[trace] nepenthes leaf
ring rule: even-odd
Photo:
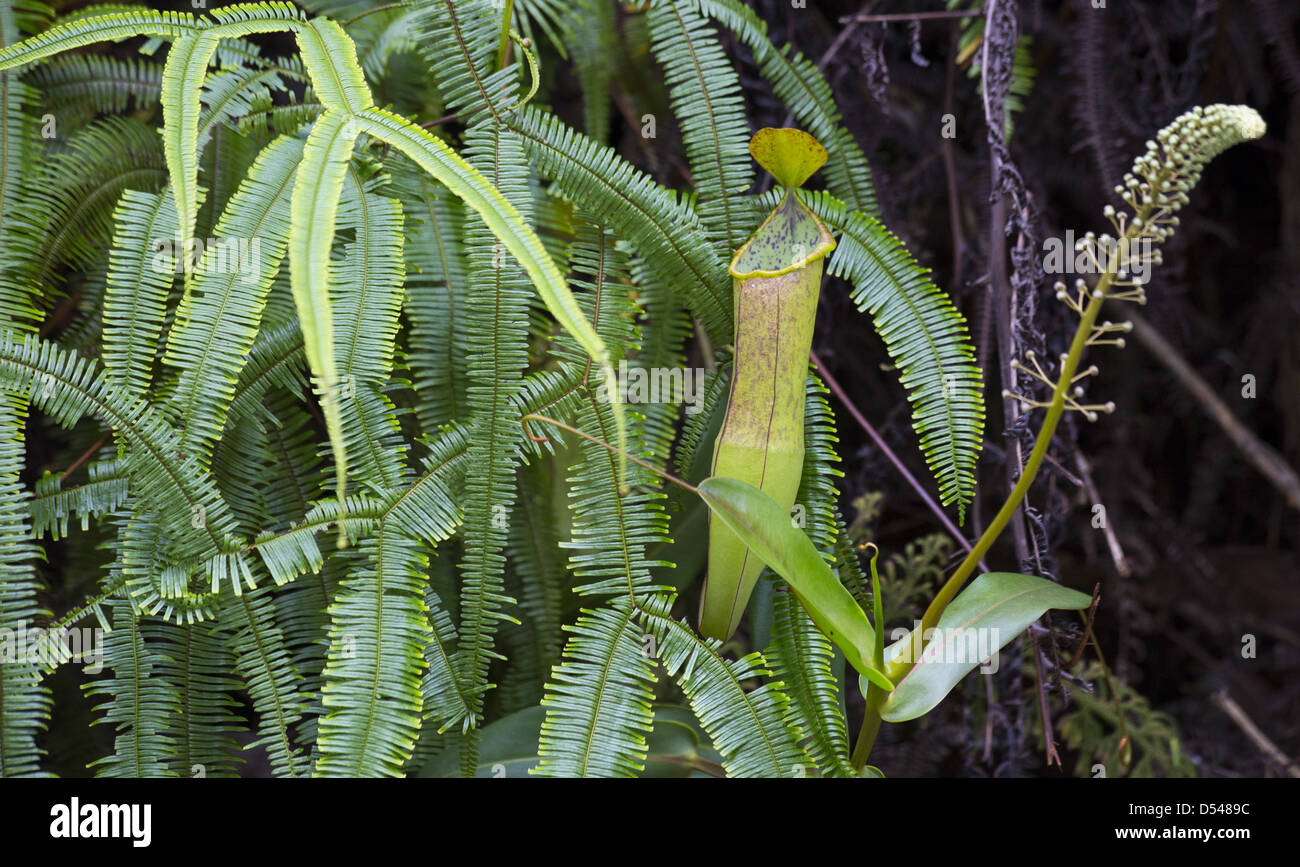
[[[875,632],[865,613],[847,589],[842,585],[806,534],[790,522],[788,512],[761,491],[739,480],[714,476],[701,483],[697,491],[721,522],[748,545],[754,558],[769,565],[787,581],[815,623],[845,654],[850,664],[866,678],[887,691],[893,690],[893,685],[885,674],[873,666],[871,661],[876,643]]]

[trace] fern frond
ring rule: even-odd
[[[203,194],[198,207],[196,227],[196,244],[213,237],[217,223],[256,159],[275,136],[264,131],[245,136],[223,125],[217,125],[209,129],[207,145],[200,154],[200,175]],[[183,262],[180,271],[185,271]]]
[[[350,475],[363,486],[380,494],[406,487],[410,482],[411,472],[406,463],[407,446],[402,436],[394,405],[374,381],[357,379],[340,389],[340,410],[341,431],[351,462]]]
[[[611,72],[617,65],[617,39],[614,4],[598,0],[577,0],[571,7],[563,26],[568,35],[568,41],[577,76],[581,86],[583,102],[583,131],[596,144],[608,144],[610,132],[610,92]]]
[[[369,191],[385,179],[381,176],[364,181],[355,164],[348,168],[338,217],[340,229],[353,231],[356,240],[346,246],[343,261],[335,266],[336,289],[330,302],[338,309],[333,323],[335,360],[340,373],[339,404],[346,452],[356,461],[351,473],[359,482],[381,492],[407,485],[411,474],[405,463],[406,447],[393,406],[382,391],[392,375],[393,356],[402,302],[402,212],[399,202]]]
[[[248,115],[264,101],[269,101],[272,92],[290,92],[286,84],[286,69],[304,79],[306,75],[297,59],[279,60],[275,66],[261,67],[238,67],[209,74],[203,84],[202,105],[197,131],[197,140],[200,153],[218,125],[224,124],[238,130]]]
[[[328,19],[318,18],[303,23],[295,29],[302,60],[311,79],[315,95],[326,108],[357,115],[373,107],[373,100],[357,57],[355,45],[338,24]],[[218,16],[221,12],[240,7],[226,7],[226,10],[214,10],[214,16]],[[289,10],[294,8],[289,4],[284,4]]]
[[[277,622],[274,601],[269,588],[262,587],[250,593],[239,595],[224,594],[220,625],[230,636],[230,645],[235,657],[235,669],[252,699],[253,707],[258,716],[257,737],[244,747],[249,750],[261,746],[266,748],[273,773],[280,776],[301,777],[309,772],[309,764],[293,735],[293,728],[302,718],[307,709],[306,697],[301,689],[302,677],[293,665],[283,632]]]
[[[360,551],[369,563],[344,579],[336,600],[330,607],[330,647],[321,696],[328,713],[319,724],[316,776],[400,776],[419,734],[423,705],[422,677],[426,649],[431,639],[422,581],[427,562],[421,546],[447,538],[460,520],[460,510],[449,483],[459,474],[451,468],[463,440],[450,436],[434,451],[433,466],[415,488],[392,499],[374,537],[363,540]],[[412,523],[418,509],[419,523]]]
[[[562,276],[535,233],[520,216],[515,207],[478,172],[438,139],[406,119],[372,108],[355,119],[365,131],[404,153],[467,204],[479,215],[495,237],[525,270],[551,313],[565,330],[579,342],[594,361],[600,364],[608,378],[614,377],[605,346],[584,319]],[[622,414],[616,410],[621,434]]]
[[[302,338],[295,318],[281,324],[263,324],[249,353],[249,360],[241,372],[226,418],[227,429],[247,417],[261,417],[279,427],[281,423],[273,410],[269,410],[263,403],[269,389],[278,388],[293,394],[306,392],[306,383],[303,375]],[[303,511],[311,496],[302,500]]]
[[[49,617],[38,601],[39,586],[33,565],[41,550],[32,542],[28,524],[28,494],[19,477],[24,467],[23,424],[26,415],[24,401],[4,393],[0,398],[0,626],[5,632],[5,658],[0,661],[0,778],[38,775],[41,752],[36,740],[48,723],[52,700],[36,659],[25,659],[25,648],[14,648],[15,634],[22,635],[25,629],[37,626],[36,618]]]
[[[424,652],[427,669],[421,684],[426,719],[438,733],[457,725],[467,726],[476,713],[473,693],[459,680],[455,658],[458,635],[454,622],[455,611],[449,607],[456,602],[453,568],[444,551],[436,564],[425,592],[429,630]],[[431,441],[429,453],[422,461],[423,475],[395,510],[390,520],[401,531],[430,545],[445,531],[440,525],[431,521],[446,491],[458,491],[462,489],[468,454],[468,444],[464,428],[448,427],[439,437]],[[444,582],[434,581],[433,574],[444,574],[448,580]],[[427,505],[422,504],[427,497],[433,501]]]
[[[480,220],[467,221],[465,237],[471,270],[467,325],[470,344],[468,402],[472,415],[469,424],[469,462],[477,469],[466,481],[465,555],[462,560],[462,611],[457,666],[461,680],[472,685],[476,712],[481,711],[484,691],[489,688],[488,669],[491,660],[501,656],[492,648],[498,623],[511,618],[503,610],[515,602],[504,594],[504,550],[509,528],[509,514],[517,494],[514,473],[521,456],[522,430],[514,413],[514,399],[527,364],[527,284],[518,273],[504,267],[492,234]],[[482,166],[492,184],[525,215],[533,213],[523,150],[515,136],[484,122],[467,134],[468,154]]]
[[[186,245],[194,234],[200,195],[198,183],[199,133],[202,84],[218,42],[218,36],[210,31],[203,31],[178,38],[169,51],[163,73],[160,101],[163,112],[163,148],[177,214],[177,242]]]
[[[280,522],[301,520],[309,510],[312,501],[323,495],[323,474],[312,429],[307,424],[307,414],[294,398],[286,395],[282,403],[281,416],[297,420],[298,424],[291,428],[287,425],[265,424],[268,443],[267,447],[278,473],[264,481],[267,508],[273,521]],[[287,406],[292,400],[292,410]],[[287,415],[291,411],[297,415]]]
[[[203,471],[193,455],[183,457],[178,436],[151,406],[143,402],[126,400],[109,389],[102,375],[97,375],[91,364],[45,341],[29,337],[19,344],[7,337],[0,342],[0,385],[14,394],[24,394],[65,427],[71,427],[83,414],[92,413],[130,444],[126,465],[133,481],[132,491],[158,515],[172,543],[173,555],[180,560],[224,548],[234,529],[232,518],[208,474]]]
[[[424,658],[427,667],[421,683],[425,718],[438,733],[469,720],[475,713],[473,696],[464,690],[457,676],[454,657],[458,636],[451,613],[444,606],[437,592],[430,586],[426,591],[425,599],[429,626],[428,638],[424,648]]]
[[[765,24],[752,9],[737,0],[687,0],[687,4],[731,30],[740,41],[752,50],[761,73],[804,128],[826,147],[829,155],[825,170],[829,191],[853,210],[874,216],[877,212],[876,200],[869,167],[861,149],[844,127],[830,87],[816,65],[788,45],[778,50],[767,37]]]
[[[212,18],[225,25],[232,31],[236,31],[241,25],[248,26],[247,33],[270,32],[265,30],[253,29],[259,25],[281,30],[288,29],[307,18],[306,14],[295,5],[284,0],[259,0],[259,2],[235,4],[215,9],[210,12]]]
[[[266,506],[263,481],[275,471],[266,432],[261,424],[237,425],[226,430],[215,445],[211,460],[211,470],[221,495],[235,517],[239,534],[244,537],[254,535],[271,523],[270,513]]]
[[[560,546],[571,550],[570,569],[583,584],[576,591],[584,596],[615,595],[610,608],[583,609],[565,650],[565,661],[552,670],[543,702],[548,708],[542,731],[542,762],[536,773],[555,776],[633,776],[645,767],[646,737],[651,728],[654,677],[637,623],[637,600],[663,588],[654,585],[651,569],[664,564],[646,560],[647,548],[666,539],[667,521],[659,502],[666,496],[658,488],[658,479],[637,464],[628,471],[628,492],[620,492],[617,458],[605,448],[585,440],[579,446],[580,457],[569,480],[572,515],[571,540]],[[582,225],[573,249],[574,270],[587,279],[575,280],[580,300],[605,342],[620,356],[635,349],[637,308],[624,289],[625,256],[617,250],[612,235],[597,226]],[[613,398],[585,377],[576,390],[578,427],[607,442],[613,425],[608,401]],[[561,337],[555,352],[576,366],[582,363],[580,348]],[[641,443],[639,414],[632,413],[631,441]]]
[[[336,600],[330,606],[329,652],[323,675],[322,698],[327,714],[319,721],[315,776],[399,776],[418,736],[423,702],[421,687],[428,623],[420,580],[426,562],[419,543],[381,526],[377,536],[362,541],[359,550],[368,563],[344,577]]]
[[[304,149],[301,141],[285,136],[271,143],[260,155],[213,230],[219,242],[206,246],[167,342],[163,363],[179,369],[179,377],[166,405],[170,415],[185,424],[183,442],[205,456],[219,436],[242,369],[255,338],[267,294],[288,246],[291,222],[291,192]]]
[[[151,382],[156,351],[167,310],[167,302],[175,270],[175,261],[169,250],[158,250],[157,242],[172,239],[177,231],[174,198],[126,189],[113,216],[116,224],[111,252],[103,314],[103,359],[108,385],[130,397],[144,397]]]
[[[687,306],[689,299],[682,298],[678,288],[665,280],[654,261],[638,256],[631,261],[631,282],[640,289],[638,301],[645,313],[641,331],[641,351],[637,354],[635,365],[650,370],[664,370],[685,369],[687,365],[687,343],[695,334],[696,325]],[[644,409],[644,442],[651,461],[658,466],[667,466],[682,410],[676,403],[649,403]]]
[[[797,744],[798,735],[785,720],[788,702],[779,682],[766,682],[752,690],[745,690],[744,681],[769,675],[762,655],[756,652],[731,662],[719,655],[720,641],[701,638],[687,625],[669,616],[674,596],[656,596],[645,605],[645,628],[656,640],[658,657],[689,699],[692,708],[720,753],[729,777],[800,777],[812,762]]]
[[[41,318],[33,297],[34,285],[26,278],[24,264],[34,251],[31,241],[37,230],[20,226],[26,222],[42,228],[38,215],[30,215],[22,207],[23,193],[28,177],[35,174],[34,157],[37,152],[35,119],[36,93],[17,79],[13,73],[0,73],[0,170],[0,248],[6,251],[5,261],[0,262],[0,328],[29,331],[35,329]],[[25,235],[28,247],[19,253]]]
[[[105,695],[109,698],[95,708],[105,713],[96,723],[113,724],[115,732],[114,752],[90,764],[100,777],[160,777],[176,775],[173,759],[177,749],[171,726],[180,713],[180,701],[173,684],[159,674],[160,659],[156,649],[145,641],[139,617],[125,601],[115,601],[111,606],[113,628],[103,637],[103,665],[113,671],[113,677],[91,682],[84,687],[87,695]]]
[[[281,105],[275,103],[269,94],[259,94],[251,100],[249,110],[238,120],[238,132],[242,135],[254,135],[267,132],[274,135],[292,134],[305,125],[314,122],[325,111],[324,106],[313,100],[310,89],[301,101],[294,101]]]
[[[692,469],[702,460],[710,460],[713,440],[709,435],[726,405],[729,392],[730,364],[706,372],[702,387],[703,394],[699,411],[687,417],[677,444],[674,460],[678,472],[685,480],[693,477]]]
[[[810,207],[833,229],[842,233],[827,270],[830,275],[843,277],[854,286],[853,297],[860,310],[869,314],[894,363],[913,409],[913,424],[924,456],[939,485],[940,499],[945,505],[957,503],[961,520],[974,495],[975,467],[982,444],[984,417],[982,382],[964,318],[907,251],[906,247],[879,222],[858,212],[848,212],[843,204],[823,193],[811,193],[804,196]]]
[[[396,200],[370,192],[353,166],[348,175],[338,216],[339,228],[355,230],[355,241],[346,247],[344,260],[333,275],[338,287],[333,300],[338,313],[334,320],[334,352],[340,375],[372,383],[385,381],[391,376],[403,296],[403,218],[401,204]]]
[[[47,474],[37,481],[30,507],[33,538],[41,538],[48,534],[55,541],[68,536],[68,517],[75,513],[79,518],[83,532],[89,528],[90,520],[118,510],[128,498],[129,480],[121,460],[93,462],[89,466],[90,481],[68,488],[61,488],[61,476]]]
[[[790,727],[804,733],[801,743],[819,770],[826,776],[856,776],[849,761],[847,729],[834,664],[842,672],[844,664],[829,640],[816,626],[793,594],[784,586],[774,592],[772,638],[763,653],[774,674],[784,685],[789,702],[785,718]]]
[[[620,494],[617,476],[617,458],[603,447],[584,440],[579,448],[581,456],[570,478],[570,505],[574,515],[570,541],[561,543],[561,547],[571,550],[569,566],[576,578],[584,582],[576,591],[585,596],[618,595],[635,600],[647,593],[663,589],[653,583],[651,570],[665,563],[647,560],[645,553],[648,548],[665,540],[667,533],[667,520],[660,503],[666,496],[659,488],[659,480],[646,469],[636,466],[628,471],[629,492]],[[577,427],[607,442],[612,423],[607,406],[589,395],[577,414]],[[638,427],[638,418],[634,416],[634,432]]]
[[[872,604],[870,583],[866,578],[853,540],[848,534],[843,517],[837,508],[835,518],[837,531],[835,535],[833,568],[840,581],[852,594],[864,610],[871,610]]]
[[[284,584],[304,574],[318,572],[325,562],[315,536],[335,521],[336,515],[325,517],[310,512],[301,521],[290,525],[288,529],[278,533],[267,530],[256,537],[246,548],[257,552],[276,584]],[[364,509],[359,515],[364,518]],[[349,515],[355,520],[358,515]]]
[[[574,514],[569,539],[560,546],[573,552],[568,565],[582,585],[576,591],[584,595],[618,594],[633,599],[658,589],[652,584],[651,569],[662,564],[646,560],[645,551],[665,538],[667,525],[659,479],[638,464],[628,468],[625,491],[621,491],[617,456],[598,444],[584,440],[578,446],[579,457],[570,477],[570,507]],[[600,335],[620,359],[636,351],[640,334],[636,322],[639,309],[626,290],[627,257],[617,246],[614,236],[599,225],[580,225],[572,253],[577,298]],[[603,383],[590,376],[580,349],[566,336],[557,339],[554,353],[585,373],[575,392],[576,426],[609,444],[613,436],[611,401],[619,396],[607,394]],[[640,413],[631,413],[631,432],[635,458],[653,459],[645,447]]]
[[[839,496],[835,480],[844,476],[838,468],[839,458],[835,451],[835,445],[838,441],[834,417],[827,400],[828,390],[816,374],[810,372],[806,386],[804,421],[805,431],[804,467],[796,502],[804,506],[804,529],[822,554],[829,559],[837,534],[837,526],[835,522],[836,506]]]
[[[315,124],[303,150],[302,160],[296,172],[290,211],[289,254],[291,287],[304,340],[304,350],[319,393],[335,461],[336,488],[341,504],[346,494],[347,462],[339,403],[339,384],[333,344],[333,324],[330,288],[334,283],[330,253],[335,234],[338,205],[353,147],[359,132],[345,112],[327,112]]]
[[[7,267],[0,274],[0,296],[14,297],[21,311],[22,299],[34,292],[45,302],[57,297],[53,287],[58,278],[58,266],[65,263],[83,270],[95,270],[102,265],[103,251],[112,235],[114,209],[121,193],[127,188],[156,193],[167,181],[157,131],[132,118],[108,117],[72,133],[65,147],[46,156],[26,180],[24,197],[7,219],[6,248]]]
[[[511,128],[517,132],[536,160],[540,171],[555,181],[568,199],[581,205],[598,219],[610,226],[645,259],[654,262],[663,282],[684,294],[686,303],[717,343],[726,344],[732,337],[731,280],[724,261],[706,242],[698,219],[686,204],[621,158],[610,148],[599,146],[550,115],[527,106],[510,120]]]
[[[849,762],[847,731],[837,674],[843,676],[844,660],[783,582],[769,572],[765,580],[772,581],[770,642],[762,649],[774,675],[784,684],[789,701],[785,716],[790,726],[804,733],[801,743],[824,776],[856,776]],[[827,559],[832,558],[839,529],[836,519],[837,488],[834,480],[844,474],[836,467],[834,419],[826,398],[828,391],[815,374],[809,375],[806,391],[805,412],[805,449],[803,474],[796,502],[803,507],[804,530]]]
[[[503,109],[517,101],[518,64],[510,64],[502,69],[495,69],[496,49],[501,37],[501,10],[489,0],[414,0],[412,7],[416,13],[415,25],[428,62],[432,64],[438,89],[448,110],[455,111],[471,126],[484,120],[485,113],[498,124],[503,121]]]
[[[341,580],[358,562],[357,551],[351,549],[334,551],[322,569],[319,565],[310,577],[304,577],[280,587],[275,596],[276,616],[291,656],[291,663],[301,676],[301,692],[310,698],[306,715],[296,728],[295,740],[314,755],[317,741],[319,719],[326,713],[319,697],[327,655],[329,622],[328,607],[336,597]]]
[[[32,69],[25,79],[43,95],[46,108],[60,120],[65,133],[73,129],[78,121],[87,121],[100,112],[116,114],[150,109],[158,104],[162,80],[162,65],[137,58],[119,58],[101,55],[69,55],[55,58]]]
[[[646,739],[653,725],[653,684],[657,681],[647,655],[643,653],[643,637],[632,600],[621,596],[602,609],[583,609],[577,623],[564,629],[572,635],[565,648],[566,661],[553,670],[544,704],[548,708],[540,739],[541,762],[534,772],[541,776],[572,777],[633,777],[643,769],[647,750]]]
[[[194,579],[196,572],[191,557],[180,561],[168,557],[169,537],[160,527],[161,518],[146,507],[111,517],[117,526],[116,543],[117,558],[110,567],[112,581],[121,579],[124,584],[124,597],[129,600],[133,611],[148,616],[161,615],[164,619],[180,623],[208,621],[215,617],[218,594],[196,585]],[[229,575],[230,556],[219,552],[208,556],[209,572]]]
[[[234,777],[239,763],[238,748],[233,733],[244,730],[232,692],[240,684],[229,673],[233,668],[233,660],[226,642],[228,638],[213,622],[182,626],[154,621],[141,623],[141,633],[149,647],[153,676],[172,686],[176,693],[177,712],[164,729],[169,740],[168,751],[173,774],[185,777]]]
[[[144,8],[103,6],[104,13],[93,7],[82,11],[83,16],[65,16],[60,23],[19,43],[0,49],[0,70],[15,68],[33,63],[55,54],[105,41],[117,41],[143,35],[169,39],[179,39],[197,32],[202,26],[194,17],[184,13],[152,11]]]
[[[743,195],[753,182],[754,174],[748,148],[750,132],[739,80],[721,47],[711,24],[687,5],[679,3],[656,3],[648,12],[653,51],[665,75],[699,200],[697,209],[708,236],[721,257],[729,259],[757,224],[759,215],[753,199]]]
[[[468,266],[461,241],[464,219],[463,207],[458,200],[400,154],[390,161],[394,186],[404,205],[407,313],[410,323],[406,359],[419,400],[416,410],[422,432],[430,433],[451,420],[464,418],[467,369]]]
[[[511,518],[511,529],[507,544],[506,593],[518,601],[519,624],[504,624],[502,631],[511,663],[505,670],[497,697],[503,713],[537,705],[541,701],[549,671],[559,660],[562,641],[563,595],[569,581],[558,542],[559,535],[558,520],[564,516],[555,505],[555,471],[559,463],[543,458],[533,460],[518,472],[519,493]]]
[[[402,5],[394,8],[378,10],[352,23],[347,31],[356,44],[360,63],[368,79],[378,82],[388,71],[390,58],[395,54],[413,51],[419,47],[415,32],[417,14],[414,9]],[[336,20],[341,20],[339,16],[329,15]]]

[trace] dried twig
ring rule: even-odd
[[[1108,520],[1104,520],[1101,526],[1107,542],[1108,548],[1117,572],[1122,577],[1127,578],[1133,573],[1118,539]],[[1090,466],[1080,450],[1075,455],[1075,460],[1087,495],[1094,504],[1101,504],[1100,498],[1090,472]]]
[[[1043,732],[1046,764],[1049,768],[1054,763],[1058,768],[1063,765],[1055,743],[1052,722],[1044,685],[1043,654],[1039,647],[1037,636],[1031,632],[1030,636],[1034,658],[1038,699],[1038,706]]]
[[[1222,689],[1211,695],[1211,701],[1224,712],[1268,758],[1284,769],[1290,777],[1300,778],[1300,767],[1263,733],[1241,707],[1231,698],[1226,689]]]
[[[91,446],[66,470],[60,475],[60,481],[64,480],[83,464],[86,461],[105,443],[111,434],[106,432],[98,441]]]
[[[1296,472],[1274,448],[1261,440],[1238,420],[1229,408],[1181,355],[1144,318],[1126,309],[1126,314],[1133,324],[1132,334],[1167,368],[1200,405],[1205,414],[1218,424],[1242,453],[1284,496],[1290,508],[1300,509],[1300,478]]]

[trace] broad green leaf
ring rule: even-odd
[[[935,707],[966,674],[995,652],[1009,643],[1049,609],[1084,609],[1092,602],[1089,596],[1039,577],[1012,573],[986,573],[978,578],[951,602],[940,618],[931,640],[925,645],[917,663],[899,680],[897,687],[883,705],[882,718],[891,722],[902,722],[920,717]],[[910,634],[886,649],[886,662],[905,660],[914,653],[914,634]]]
[[[167,296],[172,284],[173,262],[163,252],[156,255],[150,241],[175,236],[176,215],[172,198],[127,188],[114,211],[115,228],[103,306],[103,358],[107,379],[130,396],[145,396],[153,374],[154,348],[162,331],[167,312]],[[163,258],[163,267],[158,267],[158,258]]]
[[[700,759],[720,766],[723,757],[712,748],[707,734],[688,706],[660,704],[654,707],[654,728],[647,738],[646,769],[639,775],[644,778],[702,776],[695,768]]]
[[[712,477],[699,484],[699,493],[712,510],[754,553],[786,579],[819,628],[843,651],[853,667],[883,689],[891,690],[894,686],[883,673],[874,669],[869,663],[875,639],[874,631],[866,615],[847,589],[841,584],[806,534],[792,524],[789,514],[770,497],[751,485],[735,479]]]
[[[761,128],[751,139],[748,152],[784,187],[799,187],[827,161],[828,153],[824,146],[808,133],[797,128]]]
[[[546,712],[544,707],[536,706],[523,709],[494,721],[482,728],[479,734],[478,754],[473,776],[483,778],[528,778],[532,769],[539,764],[538,746],[539,734]],[[460,745],[453,740],[451,745],[437,754],[420,769],[418,776],[424,778],[456,778],[462,776]]]

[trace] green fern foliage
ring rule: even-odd
[[[787,777],[849,775],[841,659],[780,581],[770,580],[763,626],[726,647],[699,637],[687,612],[706,559],[706,509],[688,487],[706,474],[732,371],[733,285],[727,263],[767,207],[747,145],[753,124],[733,46],[743,44],[780,101],[828,147],[827,192],[807,199],[841,238],[829,271],[847,279],[896,363],[944,502],[969,504],[984,412],[964,323],[902,245],[875,220],[870,171],[814,64],[768,41],[764,23],[742,3],[702,0],[620,7],[614,0],[418,0],[397,6],[346,0],[240,3],[191,14],[117,5],[54,13],[0,0],[0,628],[91,629],[102,641],[102,674],[51,638],[44,657],[0,664],[0,776],[41,776],[57,764],[42,752],[47,732],[65,723],[50,697],[53,671],[71,665],[107,735],[86,772],[102,776],[394,777],[434,764],[472,774],[491,767],[503,732],[526,733],[516,751],[539,776],[641,777],[665,772]],[[850,587],[863,585],[838,514],[837,430],[824,387],[809,376],[802,491],[807,534]],[[662,128],[680,134],[679,186],[648,139],[618,143],[617,62],[626,55],[663,70],[662,82],[644,82]],[[570,72],[582,93],[581,114],[553,110]],[[664,758],[675,733],[690,749]]]
[[[831,275],[842,276],[854,286],[853,298],[860,310],[870,315],[900,373],[900,380],[913,407],[913,422],[923,454],[938,483],[943,504],[957,503],[962,520],[974,493],[976,462],[982,446],[984,412],[981,377],[964,319],[903,246],[879,221],[853,211],[827,194],[808,195],[809,206],[828,224],[842,233],[827,270]]]
[[[43,684],[38,660],[24,658],[14,645],[13,635],[36,625],[38,617],[48,614],[39,606],[33,562],[39,551],[31,540],[26,501],[30,495],[20,484],[19,473],[23,463],[22,422],[27,412],[21,398],[8,394],[0,402],[0,624],[7,632],[6,658],[0,666],[0,769],[4,776],[29,776],[39,774],[41,760],[36,738],[47,725],[52,702],[48,687]]]
[[[763,74],[799,122],[827,148],[829,157],[825,169],[830,192],[853,210],[874,216],[876,212],[875,194],[868,165],[861,149],[842,125],[840,115],[829,86],[816,65],[789,46],[778,48],[766,37],[766,26],[748,6],[736,0],[687,0],[686,6],[695,6],[703,14],[720,22],[753,52]]]
[[[606,609],[585,609],[576,624],[568,628],[572,635],[564,651],[568,661],[553,673],[552,690],[544,703],[549,708],[541,733],[540,748],[541,762],[536,773],[547,776],[633,776],[644,768],[646,737],[653,725],[652,688],[655,677],[644,649],[642,634],[636,624],[636,610],[628,599],[619,599]]]
[[[708,235],[724,258],[743,243],[759,218],[751,200],[741,196],[753,182],[754,172],[747,154],[749,130],[737,76],[707,21],[684,4],[656,3],[649,12],[650,31],[657,58],[665,70],[675,113],[682,128],[683,142],[692,167],[692,174],[699,199],[698,211]]]
[[[733,662],[718,655],[718,641],[701,637],[687,625],[668,616],[673,597],[657,597],[647,610],[647,627],[658,643],[658,657],[689,699],[692,708],[724,759],[724,766],[730,776],[804,777],[813,762],[797,744],[797,732],[785,722],[788,702],[779,682],[768,682],[753,690],[745,691],[743,681],[768,674],[762,654],[753,653]]]

